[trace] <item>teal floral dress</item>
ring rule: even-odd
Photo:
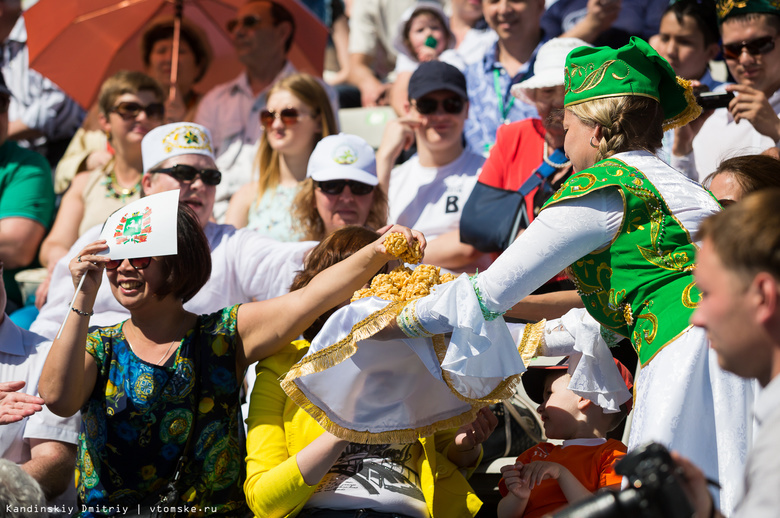
[[[83,409],[76,477],[78,486],[80,515],[85,517],[121,514],[123,505],[136,512],[139,503],[147,501],[172,478],[194,422],[194,431],[183,472],[177,486],[181,499],[177,507],[183,516],[221,514],[237,516],[247,512],[242,486],[245,480],[244,443],[239,438],[241,415],[238,395],[240,384],[236,378],[236,326],[238,305],[198,317],[196,327],[188,331],[179,346],[173,364],[166,366],[153,365],[138,358],[131,349],[122,331],[122,324],[98,329],[87,335],[87,350],[97,362],[97,379],[94,390]],[[196,386],[195,375],[201,381]]]

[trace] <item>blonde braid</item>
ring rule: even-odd
[[[596,162],[625,151],[644,149],[653,153],[661,147],[663,115],[660,105],[652,99],[638,96],[619,96],[599,99],[567,107],[572,113],[589,126],[601,125],[602,137],[599,143]]]

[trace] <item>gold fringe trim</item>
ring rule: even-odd
[[[540,354],[546,323],[546,318],[540,321],[532,324],[527,324],[524,329],[522,338],[518,347],[518,350],[525,365],[528,366],[530,360]]]
[[[696,101],[691,82],[678,76],[676,79],[678,84],[684,89],[684,97],[687,103],[687,107],[681,112],[673,118],[667,119],[663,122],[663,131],[667,131],[673,129],[684,126],[696,119],[702,112],[702,108]]]
[[[399,315],[409,301],[392,302],[382,309],[372,314],[353,326],[349,334],[340,341],[301,360],[291,367],[280,384],[285,393],[300,407],[310,415],[327,431],[340,438],[351,442],[364,444],[411,443],[422,437],[428,437],[441,430],[459,427],[474,421],[480,409],[490,404],[499,402],[511,396],[520,380],[520,375],[514,375],[502,381],[496,388],[483,398],[470,398],[463,395],[453,388],[451,376],[447,371],[442,370],[444,381],[454,395],[460,400],[471,405],[470,409],[460,414],[425,426],[381,432],[360,431],[343,427],[331,420],[323,410],[309,400],[293,380],[303,376],[321,372],[346,360],[357,352],[357,342],[369,338],[384,328]],[[433,335],[432,340],[435,352],[440,365],[446,354],[446,346],[443,335]]]
[[[520,374],[510,376],[497,385],[497,387],[484,397],[478,398],[471,398],[460,393],[453,386],[452,376],[449,372],[442,369],[443,378],[445,383],[454,395],[460,400],[473,405],[480,407],[500,402],[512,396],[518,383],[520,382]],[[446,352],[446,348],[443,335],[434,335],[432,339],[435,351],[440,365],[443,360]]]
[[[308,375],[321,372],[340,363],[349,358],[357,351],[357,342],[369,338],[387,326],[403,309],[407,303],[406,301],[390,302],[385,308],[375,312],[353,326],[350,332],[340,341],[310,355],[305,357],[290,369],[282,382],[282,388],[286,390],[285,386],[293,380]]]

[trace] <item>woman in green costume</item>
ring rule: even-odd
[[[636,382],[636,402],[628,450],[653,439],[683,453],[721,483],[720,508],[732,509],[750,434],[747,409],[753,396],[750,385],[719,368],[704,331],[688,324],[699,297],[692,274],[696,244],[691,240],[702,220],[721,209],[713,196],[656,157],[664,130],[686,124],[700,113],[687,82],[676,77],[670,65],[643,40],[636,38],[620,49],[579,47],[567,56],[565,78],[564,148],[576,172],[545,206],[536,220],[488,270],[471,279],[463,277],[438,289],[436,293],[406,306],[396,323],[410,337],[453,331],[457,337],[458,323],[466,321],[469,313],[481,312],[486,320],[495,319],[557,272],[569,267],[590,317],[566,315],[559,321],[547,323],[546,346],[551,344],[550,330],[563,324],[573,336],[593,318],[604,328],[630,339],[643,365]],[[480,306],[472,308],[446,301],[473,285]]]

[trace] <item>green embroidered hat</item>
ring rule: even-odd
[[[780,0],[717,0],[716,4],[717,10],[718,22],[721,23],[730,16],[743,14],[756,13],[766,13],[780,15]]]
[[[657,101],[661,104],[664,114],[663,131],[684,125],[698,117],[702,110],[695,100],[690,82],[676,76],[670,64],[662,57],[645,41],[634,36],[627,45],[617,49],[606,47],[580,47],[570,52],[566,60],[564,75],[565,98],[564,103],[566,107],[601,98],[623,96],[645,96]]]

